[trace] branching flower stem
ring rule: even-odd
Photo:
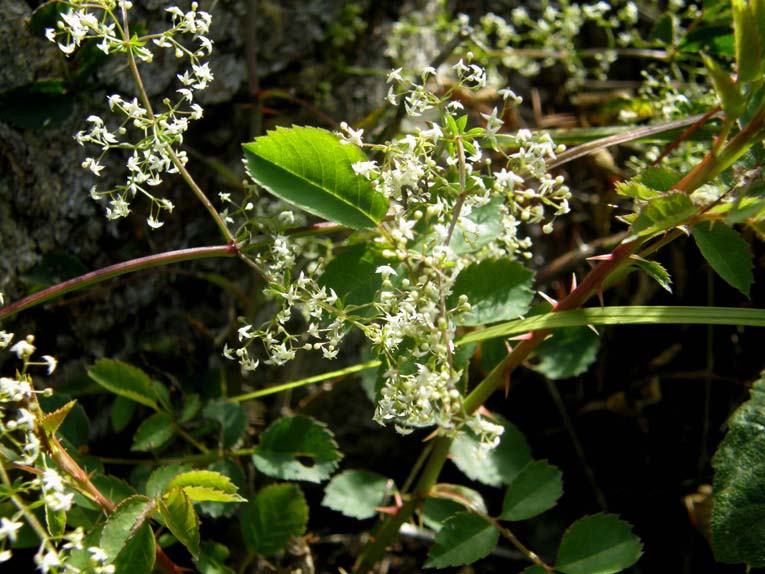
[[[441,435],[436,439],[430,456],[409,500],[400,508],[397,514],[385,518],[375,533],[374,539],[361,552],[354,568],[355,572],[362,573],[369,571],[383,556],[386,548],[398,532],[400,526],[408,520],[436,483],[447,457],[453,439]],[[689,194],[727,169],[751,147],[765,135],[765,108],[762,108],[741,131],[718,150],[714,149],[690,172],[675,185],[674,189]],[[509,354],[470,392],[462,404],[467,414],[474,413],[496,391],[504,386],[508,376],[524,362],[529,355],[549,334],[550,330],[540,330],[532,333],[513,348]],[[575,289],[554,307],[553,312],[575,309],[581,306],[602,289],[603,282],[613,273],[625,265],[643,243],[643,237],[626,241],[613,250],[610,255],[594,267]]]

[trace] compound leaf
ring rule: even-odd
[[[373,229],[387,212],[388,202],[384,195],[374,190],[370,181],[354,172],[352,164],[368,159],[356,145],[341,143],[335,135],[328,131],[312,127],[279,127],[252,142],[243,145],[248,173],[253,180],[274,195],[309,213],[354,229]]]

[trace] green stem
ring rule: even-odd
[[[21,311],[62,296],[70,292],[80,290],[118,276],[155,267],[186,261],[206,258],[221,257],[237,257],[237,251],[235,247],[230,245],[221,245],[177,250],[155,255],[146,256],[112,265],[74,278],[44,289],[0,309],[0,320],[11,316]]]

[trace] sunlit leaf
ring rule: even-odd
[[[513,481],[506,491],[500,518],[504,520],[516,521],[529,519],[553,507],[562,494],[562,474],[560,470],[545,461],[535,461],[526,466]]]
[[[696,244],[704,257],[710,265],[725,281],[748,297],[753,280],[753,257],[749,245],[735,230],[720,222],[713,225],[708,222],[703,222],[693,228],[692,234]]]
[[[633,534],[631,525],[615,515],[602,513],[582,518],[577,521],[565,532],[558,551],[555,569],[566,574],[612,574],[633,565],[640,557],[642,550],[642,544],[637,536]]]
[[[472,563],[488,555],[496,546],[499,536],[499,532],[490,522],[470,512],[460,512],[448,519],[437,533],[433,547],[429,551],[427,560],[425,564],[425,568],[443,568],[451,566],[459,566]]]
[[[377,510],[384,502],[386,495],[390,494],[389,479],[377,473],[363,470],[348,470],[334,476],[325,489],[325,495],[321,504],[348,516],[359,519],[364,519],[373,517],[377,514]]]

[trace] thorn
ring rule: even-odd
[[[538,294],[555,308],[558,304],[557,300],[554,299],[542,291],[538,291]]]
[[[431,440],[437,437],[438,435],[439,429],[436,429],[428,435],[422,440],[423,443]]]
[[[375,507],[375,511],[392,516],[396,516],[401,508],[393,505],[392,506],[380,507]]]
[[[588,324],[587,327],[592,331],[599,337],[600,335],[598,331],[594,325],[590,324]]]
[[[570,290],[571,292],[575,291],[578,285],[576,275],[575,273],[572,273],[571,284],[571,288]]]
[[[601,309],[604,308],[604,301],[603,297],[602,288],[601,286],[598,286],[597,291],[596,291],[600,305]]]
[[[504,389],[505,399],[507,399],[509,394],[510,385],[511,379],[510,373],[509,371],[505,373],[505,382]]]
[[[533,336],[533,332],[527,332],[527,333],[511,337],[508,339],[516,341],[521,341],[530,340]]]
[[[393,494],[394,498],[394,503],[396,507],[401,508],[403,505],[403,501],[401,496],[399,492],[395,491]]]
[[[586,258],[587,261],[607,261],[612,259],[612,253],[607,253],[609,254],[605,254],[593,256]]]

